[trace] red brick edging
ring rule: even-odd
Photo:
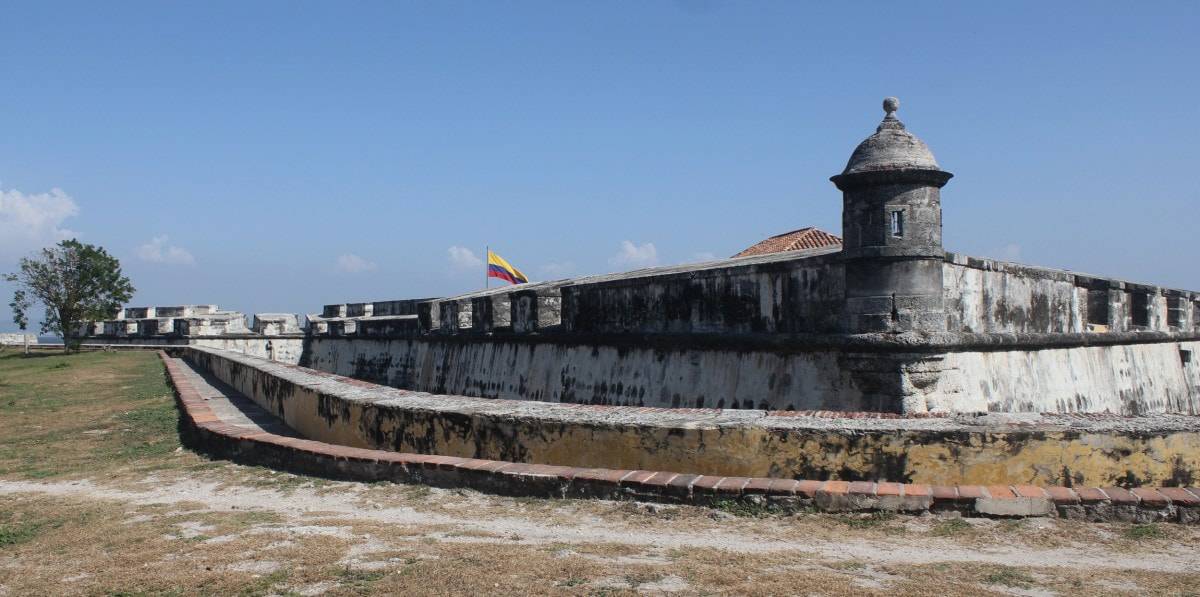
[[[222,421],[188,379],[180,374],[180,365],[159,351],[183,415],[185,430],[195,444],[215,455],[310,474],[355,480],[413,482],[446,487],[465,487],[510,495],[638,500],[706,505],[735,500],[785,511],[809,508],[825,511],[897,511],[918,513],[928,511],[955,511],[974,516],[1057,516],[1084,520],[1169,521],[1200,524],[1200,488],[1083,488],[992,485],[936,486],[887,482],[798,480],[777,478],[709,476],[660,471],[584,468],[362,449],[244,428]]]

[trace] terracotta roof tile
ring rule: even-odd
[[[734,255],[733,257],[742,257],[775,253],[788,251],[819,248],[833,246],[840,246],[842,242],[841,238],[814,227],[807,227],[771,237],[760,242]]]

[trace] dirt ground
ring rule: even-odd
[[[1200,594],[1200,529],[1169,524],[1147,525],[1074,523],[1050,519],[1017,521],[926,516],[766,515],[760,512],[598,501],[519,499],[421,486],[329,481],[211,460],[179,446],[176,413],[157,357],[150,353],[104,353],[26,358],[0,353],[0,596],[82,594],[98,595],[533,594],[888,594],[951,595]]]

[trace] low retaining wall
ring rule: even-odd
[[[1150,485],[1191,485],[1200,477],[1200,418],[1173,414],[1138,418],[1100,415],[969,415],[906,418],[868,413],[814,413],[744,410],[634,408],[483,399],[405,391],[223,351],[194,346],[179,349],[185,357],[238,390],[308,438],[353,447],[575,467],[686,471],[708,475],[906,482],[943,484]]]
[[[847,511],[957,512],[975,516],[1059,516],[1086,520],[1167,521],[1200,524],[1200,489],[1171,487],[1155,489],[1037,487],[1029,485],[940,485],[807,480],[686,474],[662,471],[571,467],[371,450],[279,435],[256,426],[248,428],[223,421],[181,372],[179,362],[163,357],[183,415],[183,429],[190,444],[220,456],[311,474],[355,480],[417,482],[447,487],[466,487],[511,495],[621,499],[712,505],[734,500],[778,511],[806,510]]]

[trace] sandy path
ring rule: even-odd
[[[675,529],[642,527],[632,531],[589,514],[580,516],[572,525],[518,517],[493,517],[490,512],[474,516],[468,511],[451,515],[421,511],[410,507],[386,507],[379,504],[363,507],[365,486],[352,483],[335,483],[335,491],[299,488],[285,495],[274,490],[194,481],[176,481],[132,490],[107,487],[86,481],[44,483],[0,480],[0,494],[29,493],[89,500],[114,501],[138,506],[187,502],[204,504],[209,511],[256,510],[273,512],[292,524],[309,524],[319,517],[414,527],[440,527],[426,536],[449,542],[495,542],[535,544],[561,543],[574,544],[611,543],[661,549],[711,548],[745,553],[794,552],[836,560],[858,560],[888,564],[922,564],[942,562],[966,562],[1017,566],[1127,569],[1164,572],[1193,572],[1200,568],[1200,551],[1185,545],[1173,545],[1147,553],[1117,553],[1111,548],[1080,545],[1067,548],[1044,549],[998,544],[982,547],[970,547],[932,537],[867,540],[856,538],[834,541],[815,539],[794,541],[715,529],[696,532]],[[446,525],[460,530],[487,533],[497,537],[445,536]],[[788,524],[783,517],[777,523]]]

